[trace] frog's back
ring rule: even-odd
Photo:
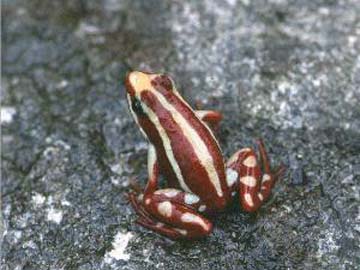
[[[175,176],[181,188],[188,192],[191,192],[197,195],[214,209],[223,209],[230,197],[229,191],[226,184],[224,164],[220,148],[210,129],[197,117],[195,113],[176,91],[176,89],[169,90],[163,87],[155,87],[156,91],[146,91],[142,93],[142,99],[146,105],[144,106],[150,119],[157,131],[152,141],[157,151],[157,155],[163,171],[167,178]]]

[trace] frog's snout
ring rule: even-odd
[[[145,90],[149,90],[153,89],[152,82],[153,79],[158,76],[157,74],[144,72],[140,71],[134,71],[130,72],[126,75],[125,84],[127,92],[130,96],[139,95],[140,97],[141,92]]]

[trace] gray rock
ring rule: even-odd
[[[356,0],[336,1],[229,0],[225,1],[126,1],[116,0],[94,1],[12,1],[3,1],[2,36],[3,45],[2,70],[2,226],[2,256],[1,269],[289,269],[359,269],[360,133],[360,24],[359,20],[360,8]],[[236,205],[216,218],[214,233],[207,238],[193,243],[173,242],[134,224],[136,217],[125,197],[133,181],[145,186],[146,172],[146,145],[127,111],[122,80],[129,69],[164,71],[172,74],[181,92],[192,104],[200,100],[205,107],[221,110],[225,116],[219,136],[224,153],[228,156],[240,147],[253,146],[255,138],[264,137],[274,165],[284,162],[288,167],[288,174],[277,186],[271,199],[256,214],[246,214]]]

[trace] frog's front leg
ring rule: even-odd
[[[199,119],[200,118],[203,121],[213,130],[217,131],[219,127],[220,122],[223,118],[222,114],[220,112],[211,110],[196,110],[195,113]]]
[[[259,164],[254,150],[250,148],[245,148],[238,151],[227,161],[227,182],[234,195],[237,188],[238,191],[240,202],[244,210],[250,212],[256,211],[270,195],[275,182],[281,177],[286,168],[282,165],[274,171],[271,171],[270,163],[263,143],[260,139],[258,143],[262,166]]]
[[[212,230],[212,225],[210,221],[198,213],[197,210],[201,212],[206,210],[206,206],[201,202],[198,196],[175,189],[164,189],[156,190],[158,186],[159,169],[156,157],[155,148],[151,145],[148,152],[148,162],[149,180],[143,194],[137,197],[132,192],[129,196],[130,202],[140,218],[136,221],[141,225],[166,236],[173,239],[182,238],[197,238],[208,235]]]

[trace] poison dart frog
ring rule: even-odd
[[[168,75],[134,71],[127,74],[125,82],[127,99],[130,111],[141,132],[149,142],[147,162],[148,172],[148,181],[143,193],[139,195],[133,192],[128,194],[129,200],[138,217],[137,223],[147,228],[172,239],[191,239],[203,237],[211,233],[213,226],[208,217],[224,210],[233,200],[236,195],[243,209],[248,212],[256,211],[269,196],[276,180],[280,178],[286,169],[283,165],[274,170],[271,169],[269,160],[262,140],[257,141],[261,162],[257,160],[256,152],[251,148],[244,148],[236,152],[225,162],[218,142],[211,128],[215,124],[219,123],[222,118],[222,114],[216,111],[193,110],[190,106],[178,92],[172,79]],[[158,187],[159,174],[164,176],[167,182],[168,188],[162,189]]]

